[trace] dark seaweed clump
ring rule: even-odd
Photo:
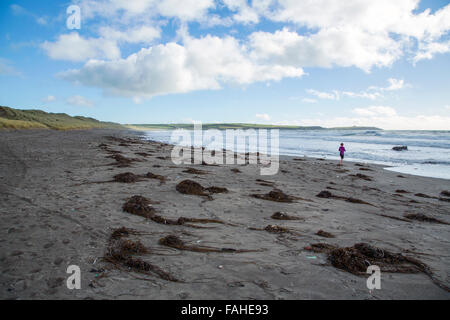
[[[155,213],[155,209],[151,205],[155,203],[150,200],[142,196],[136,195],[127,200],[124,204],[122,208],[126,212],[145,217],[146,218],[151,218]]]
[[[134,183],[141,180],[141,177],[130,172],[126,172],[124,173],[118,174],[113,177],[113,181],[115,182],[128,183]]]
[[[140,234],[137,231],[123,227],[113,231],[109,239],[106,253],[103,258],[104,260],[113,264],[117,267],[124,266],[136,272],[151,275],[152,273],[157,275],[161,278],[168,281],[178,282],[179,280],[159,267],[141,259],[133,256],[138,255],[143,255],[151,252],[139,241],[135,241],[128,239],[123,239],[127,236]]]
[[[414,214],[416,213],[413,213],[409,214],[405,214],[404,217],[408,219],[420,221],[425,222],[443,224],[449,224],[441,220],[428,216],[424,214],[420,213]]]
[[[315,234],[317,235],[328,238],[333,238],[336,237],[332,234],[328,232],[321,230],[320,230]]]
[[[277,202],[291,203],[298,198],[286,194],[282,191],[278,189],[275,189],[266,194],[252,194],[251,196],[258,199],[262,199]]]
[[[219,193],[226,193],[229,191],[225,188],[219,187],[214,186],[206,188],[204,187],[200,184],[194,181],[190,180],[183,180],[176,186],[176,190],[181,193],[191,195],[205,196],[209,199],[212,199],[210,195],[210,194]]]
[[[300,220],[300,218],[293,216],[286,214],[288,213],[279,212],[275,212],[271,217],[272,219],[279,220]]]

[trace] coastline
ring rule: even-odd
[[[448,180],[416,176],[388,171],[377,165],[346,162],[343,167],[337,167],[337,161],[284,156],[280,156],[280,172],[274,176],[260,176],[255,165],[224,165],[218,166],[184,165],[176,166],[169,160],[171,145],[144,141],[132,143],[142,133],[128,130],[97,129],[70,131],[31,130],[0,132],[1,184],[2,209],[0,297],[6,299],[231,299],[448,299],[450,294],[438,285],[449,287],[449,253],[450,225],[405,219],[404,214],[424,214],[450,224],[450,202],[439,200],[441,191],[449,189]],[[366,286],[366,276],[355,275],[330,265],[327,255],[305,249],[315,243],[326,243],[344,248],[362,242],[419,259],[431,269],[432,276],[422,273],[382,273],[382,289],[369,292]],[[112,230],[121,226],[144,232],[137,237],[152,253],[141,257],[184,281],[174,282],[112,266],[101,259],[105,254]],[[156,202],[153,206],[158,214],[173,219],[181,217],[215,219],[229,223],[196,228],[185,225],[162,224],[122,211],[125,200],[134,195],[142,195]],[[189,244],[265,251],[242,253],[211,253],[183,251],[158,244],[160,238],[174,233]],[[177,184],[187,178],[207,187],[227,187],[228,193],[213,195],[210,202],[199,196],[181,194],[176,189]],[[148,172],[165,177],[165,181],[146,179],[132,183],[109,182],[114,175],[126,172],[143,175]],[[70,291],[65,287],[67,265],[79,265],[82,271],[82,289]],[[252,194],[263,195],[276,188],[298,198],[289,204],[254,198]],[[107,150],[115,150],[128,159],[138,159],[125,167],[118,167]],[[322,191],[363,201],[368,204],[352,203],[341,199],[316,197]],[[271,233],[260,229],[268,225],[276,225],[290,229],[292,233]],[[286,221],[270,219],[275,212],[284,212],[299,219]],[[320,229],[333,234],[335,238],[325,238],[316,234]],[[201,170],[204,174],[186,173],[186,167]]]

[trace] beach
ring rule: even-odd
[[[379,165],[346,161],[342,167],[334,160],[282,156],[278,175],[261,176],[258,165],[174,165],[170,157],[173,146],[163,143],[140,140],[139,133],[129,130],[96,129],[67,131],[37,130],[0,131],[0,195],[1,199],[0,258],[0,299],[350,299],[450,299],[450,197],[441,192],[450,190],[450,180],[416,176],[385,170]],[[381,265],[381,289],[369,290],[366,283],[368,276],[359,264],[348,270],[336,254],[343,253],[348,258],[361,259],[363,250],[368,256],[361,263],[379,261]],[[66,285],[69,265],[79,266],[81,273],[81,289],[69,290]],[[201,195],[185,194],[179,184],[187,179],[202,185]],[[136,204],[125,211],[124,204],[134,196],[144,196],[149,202],[136,211]],[[119,258],[114,250],[123,243],[136,245]],[[115,175],[132,172],[121,183]]]

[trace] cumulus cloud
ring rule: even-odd
[[[101,38],[83,38],[76,32],[71,32],[73,33],[60,35],[56,41],[54,42],[45,41],[41,46],[52,59],[59,60],[65,60],[79,62],[85,61],[88,59],[97,58],[116,59],[120,58],[121,53],[115,41]]]
[[[397,113],[395,109],[391,107],[385,106],[369,106],[371,107],[363,108],[356,108],[352,111],[357,114],[363,116],[368,116],[372,117],[379,116],[385,116],[392,117],[397,115]]]
[[[256,32],[250,35],[250,43],[254,50],[254,55],[257,57],[275,61],[279,63],[291,65],[296,65],[304,67],[322,67],[329,68],[335,66],[348,67],[355,66],[367,72],[374,66],[380,67],[389,66],[403,54],[399,43],[390,38],[388,34],[371,34],[363,30],[350,27],[331,27],[333,28],[322,29],[314,34],[305,36],[284,28],[273,33],[267,32]]]
[[[377,0],[351,0],[343,2],[331,0],[260,0],[256,1],[238,0],[134,0],[78,0],[72,2],[81,6],[84,20],[101,17],[102,25],[98,30],[98,37],[85,38],[75,32],[61,35],[53,42],[46,41],[41,46],[51,58],[86,63],[82,68],[63,73],[62,77],[68,80],[104,89],[108,93],[133,97],[139,99],[164,94],[189,92],[194,90],[217,89],[226,84],[246,85],[258,81],[276,81],[289,77],[300,77],[304,74],[303,69],[310,67],[330,68],[337,67],[356,67],[368,73],[373,69],[387,67],[406,55],[412,55],[413,62],[432,58],[437,54],[450,52],[450,42],[441,40],[450,30],[450,4],[433,13],[429,11],[417,12],[418,0]],[[234,24],[257,24],[263,19],[296,26],[291,29],[284,27],[273,32],[256,31],[240,39],[229,36],[215,36],[209,35],[198,38],[191,38],[187,31],[190,22],[197,21],[201,27],[222,24],[232,28]],[[350,90],[327,92],[309,92],[319,98],[336,100],[345,97],[375,100],[382,97],[387,92],[401,89],[406,86],[403,80],[390,79],[387,87],[371,87],[364,91],[356,92]],[[161,35],[160,24],[154,22],[174,18],[180,26],[177,39],[151,46]],[[143,48],[125,58],[121,58],[121,45],[126,43],[145,44]]]
[[[339,100],[339,92],[337,91],[336,90],[331,93],[318,91],[313,89],[308,89],[307,91],[308,93],[317,97],[321,99],[334,100]]]
[[[12,66],[10,61],[6,59],[2,58],[0,58],[0,75],[15,76],[20,76],[21,74],[16,68]]]
[[[56,101],[56,97],[52,95],[49,95],[43,99],[43,102],[48,103]]]
[[[160,44],[140,51],[126,58],[112,61],[96,60],[89,60],[81,69],[68,71],[59,75],[64,79],[86,85],[102,88],[110,94],[137,97],[149,98],[153,96],[174,93],[183,93],[196,90],[213,89],[219,89],[224,84],[248,84],[259,81],[277,81],[287,77],[301,77],[304,73],[302,69],[290,66],[260,63],[251,59],[248,50],[233,37],[220,38],[213,36],[208,36],[201,38],[186,38],[183,45],[175,43]]]
[[[268,114],[256,114],[256,116],[255,114],[256,118],[261,119],[266,121],[270,121],[271,118],[270,117]]]
[[[357,115],[353,117],[336,117],[327,119],[323,117],[319,118],[304,119],[295,121],[291,120],[278,122],[277,124],[290,125],[315,126],[334,127],[342,127],[361,126],[376,127],[388,130],[450,130],[450,117],[434,115],[432,116],[424,115],[410,116],[398,114],[394,108],[386,106],[373,106],[364,108],[357,108],[352,111]]]
[[[127,29],[123,31],[119,30],[109,27],[100,27],[99,33],[103,39],[113,40],[121,42],[134,43],[151,43],[156,39],[160,38],[161,34],[161,29],[151,26],[144,26],[146,25]]]
[[[71,105],[76,106],[87,107],[91,107],[95,104],[92,101],[84,97],[79,95],[75,95],[68,98],[66,102]]]
[[[303,98],[302,101],[306,103],[317,103],[317,100],[315,99],[307,98]]]
[[[127,20],[136,19],[143,17],[149,18],[160,16],[171,18],[176,18],[182,21],[192,21],[205,19],[209,9],[215,8],[215,4],[214,0],[185,0],[181,1],[177,0],[131,0],[74,0],[73,3],[80,6],[84,17],[88,19],[93,18],[98,16],[112,18],[119,18]]]
[[[323,92],[312,89],[307,90],[308,93],[322,99],[334,100],[338,100],[342,97],[359,98],[374,100],[384,97],[383,92],[388,91],[395,91],[411,86],[408,84],[402,79],[389,78],[387,81],[389,85],[385,87],[370,86],[367,90],[359,92],[334,90],[331,92]]]

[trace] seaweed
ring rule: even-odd
[[[207,197],[210,201],[213,198],[209,195],[211,194],[218,193],[227,193],[228,191],[226,188],[213,186],[211,187],[206,188],[194,181],[190,180],[183,180],[176,186],[176,190],[181,193],[191,195],[195,195]]]
[[[320,230],[315,234],[322,237],[331,238],[333,238],[336,237],[332,234],[328,232],[321,230]]]
[[[409,214],[405,214],[404,217],[408,219],[415,220],[432,223],[444,224],[448,225],[449,223],[443,221],[432,217],[430,217],[424,214],[420,213],[414,214],[416,213],[413,213]]]
[[[271,217],[272,219],[279,220],[301,220],[301,218],[289,215],[287,213],[281,212],[275,212]]]
[[[355,178],[357,178],[367,181],[373,181],[372,178],[372,177],[362,174],[358,173],[356,174],[348,175]]]
[[[165,177],[161,175],[151,173],[153,172],[148,172],[145,176],[146,178],[159,180],[160,182],[160,184],[164,184],[166,181],[166,177]]]
[[[154,265],[139,258],[134,257],[134,255],[143,255],[151,252],[139,241],[135,241],[123,238],[133,234],[140,234],[137,231],[123,227],[116,229],[114,229],[108,241],[108,245],[103,260],[111,263],[117,266],[123,265],[136,272],[151,275],[152,272],[161,278],[168,281],[179,282],[179,280],[159,267]]]
[[[141,177],[130,172],[126,172],[124,173],[118,174],[112,177],[114,182],[129,183],[134,183],[142,180]]]
[[[417,273],[422,272],[429,276],[433,282],[445,290],[450,291],[448,287],[437,279],[436,279],[428,266],[417,259],[405,256],[399,253],[393,253],[387,250],[383,249],[364,243],[358,243],[351,247],[340,248],[333,245],[320,243],[311,245],[313,251],[327,254],[328,260],[332,266],[356,275],[365,275],[368,267],[371,265],[375,265],[379,266],[381,271],[389,273]]]
[[[316,197],[323,198],[329,198],[343,200],[351,203],[362,204],[373,206],[375,206],[367,202],[356,198],[333,195],[330,191],[324,190],[317,194]]]
[[[169,235],[164,237],[159,240],[159,244],[162,245],[174,248],[181,250],[207,253],[205,252],[228,253],[237,253],[254,252],[258,252],[262,250],[247,250],[243,249],[223,248],[219,248],[204,246],[200,246],[188,245],[178,237],[174,235]]]
[[[287,228],[276,225],[269,225],[265,227],[264,230],[271,233],[291,233],[291,231]]]
[[[142,196],[136,195],[127,200],[123,205],[122,209],[126,212],[137,215],[142,216],[146,218],[150,218],[154,216],[156,211],[155,210],[151,205],[156,203]]]
[[[203,170],[199,170],[194,168],[188,168],[182,172],[192,174],[204,175],[210,173],[208,172]]]
[[[295,200],[299,199],[301,199],[296,197],[285,194],[284,192],[278,189],[275,189],[266,194],[252,194],[251,196],[255,198],[260,199],[272,201],[276,202],[291,203]]]

